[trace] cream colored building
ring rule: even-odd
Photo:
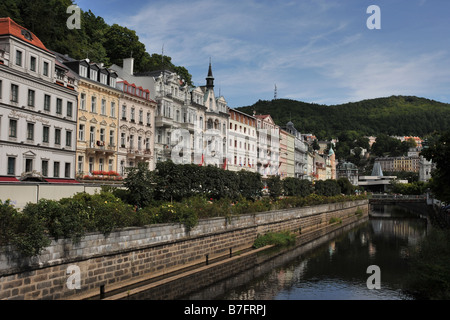
[[[66,58],[64,64],[78,74],[80,78],[79,84],[77,146],[77,174],[79,178],[96,176],[101,172],[117,172],[118,168],[118,146],[117,146],[119,127],[119,99],[121,95],[121,91],[116,89],[117,79],[117,74],[113,71],[100,64],[90,62],[89,59],[77,60]]]
[[[249,171],[256,172],[257,168],[257,144],[256,121],[254,117],[237,110],[229,108],[229,115],[230,113],[228,132],[228,154],[227,158],[226,169],[233,171],[238,171],[244,169]]]

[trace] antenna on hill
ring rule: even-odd
[[[275,83],[274,94],[274,100],[278,99],[277,98],[277,86]]]

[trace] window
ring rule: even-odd
[[[55,178],[59,177],[60,171],[59,173],[60,169],[60,163],[55,161],[54,164],[54,176]]]
[[[93,80],[97,80],[98,76],[97,77],[98,72],[96,70],[92,70],[91,68],[90,75],[90,79]]]
[[[61,143],[61,129],[55,129],[55,143],[56,145],[60,145]]]
[[[101,158],[99,160],[99,171],[103,171],[104,169],[104,160],[105,159]]]
[[[115,108],[116,110],[115,106],[115,102],[111,102],[111,112],[110,116],[115,118],[115,111],[116,113]]]
[[[91,111],[92,113],[96,113],[96,97],[91,97]]]
[[[49,141],[49,133],[50,127],[46,126],[44,126],[43,129],[43,143],[48,143]]]
[[[69,147],[72,145],[72,131],[66,131],[66,146]]]
[[[78,173],[82,173],[83,171],[83,167],[84,157],[82,156],[78,156]]]
[[[51,99],[49,95],[45,95],[44,98],[44,110],[46,111],[50,111],[50,109]]]
[[[88,170],[89,168],[89,173],[92,173],[94,169],[94,159],[93,157],[89,157],[89,166]]]
[[[34,124],[32,123],[27,123],[27,140],[31,140],[30,141],[34,140]]]
[[[108,165],[108,169],[109,171],[113,171],[113,159],[109,159]]]
[[[105,129],[101,128],[100,131],[100,141],[105,141]]]
[[[33,90],[28,90],[28,106],[33,107],[35,106],[35,91]]]
[[[8,163],[7,174],[10,175],[15,175],[15,162],[16,158],[12,157],[8,157]]]
[[[131,122],[134,122],[135,120],[135,108],[131,108]]]
[[[110,86],[114,88],[116,87],[116,79],[114,78],[110,78]]]
[[[104,99],[102,99],[101,108],[101,113],[102,115],[106,115],[106,100]]]
[[[48,175],[48,160],[42,160],[42,165],[41,174],[45,177],[49,176]]]
[[[109,144],[110,146],[114,146],[115,145],[114,140],[115,132],[114,130],[110,130],[109,140]]]
[[[2,81],[0,78],[0,99],[2,99],[2,86],[3,88],[2,84]]]
[[[126,137],[125,133],[121,133],[121,147],[124,148],[125,148],[125,145]]]
[[[13,119],[10,119],[9,124],[9,137],[14,138],[18,137],[17,136],[17,120]]]
[[[33,159],[25,159],[25,172],[32,172],[33,170]]]
[[[87,67],[83,66],[80,65],[80,76],[85,77],[87,77]]]
[[[79,134],[78,139],[82,141],[86,140],[85,139],[85,126],[84,124],[80,124],[79,126],[79,130],[78,132]]]
[[[122,120],[126,120],[126,107],[124,104],[122,107]]]
[[[58,114],[62,114],[62,99],[58,98],[57,97],[56,104],[56,113]]]
[[[139,110],[139,123],[142,124],[143,124],[143,110]]]
[[[34,72],[36,71],[36,57],[33,57],[33,55],[30,59],[30,70]]]
[[[43,75],[45,76],[49,76],[49,64],[48,62],[44,62],[43,65]]]
[[[65,174],[64,176],[66,177],[64,178],[70,178],[71,164],[69,163],[65,163],[65,171],[64,169]]]
[[[11,102],[18,102],[18,93],[19,89],[18,85],[12,84],[11,85]]]
[[[90,137],[91,145],[95,140],[95,128],[96,127],[92,126],[90,128]]]
[[[68,101],[67,104],[67,115],[68,117],[72,117],[73,109],[73,103]]]
[[[16,50],[16,65],[18,66],[22,66],[22,52],[18,50]]]
[[[147,126],[150,126],[151,124],[151,113],[147,112]]]
[[[81,93],[80,98],[80,106],[81,110],[86,110],[86,95],[85,93]]]
[[[107,83],[107,75],[103,73],[101,73],[100,76],[100,81],[101,83],[106,85]]]

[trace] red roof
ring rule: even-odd
[[[25,28],[19,25],[10,18],[8,17],[6,18],[0,18],[0,35],[11,35],[16,37],[20,39],[41,49],[50,52],[41,41],[32,32]]]

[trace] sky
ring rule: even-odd
[[[277,97],[313,103],[332,105],[394,95],[412,95],[450,103],[450,1],[445,0],[204,0],[74,0],[83,11],[91,10],[95,15],[103,17],[108,24],[117,24],[135,30],[141,42],[145,44],[147,52],[169,55],[175,65],[186,67],[192,76],[193,84],[199,86],[205,84],[210,58],[215,82],[216,95],[222,94],[231,108],[251,105],[260,100],[273,100],[277,88]],[[372,4],[379,7],[379,15],[368,9]],[[379,21],[379,29],[368,28],[368,21],[370,26]]]

